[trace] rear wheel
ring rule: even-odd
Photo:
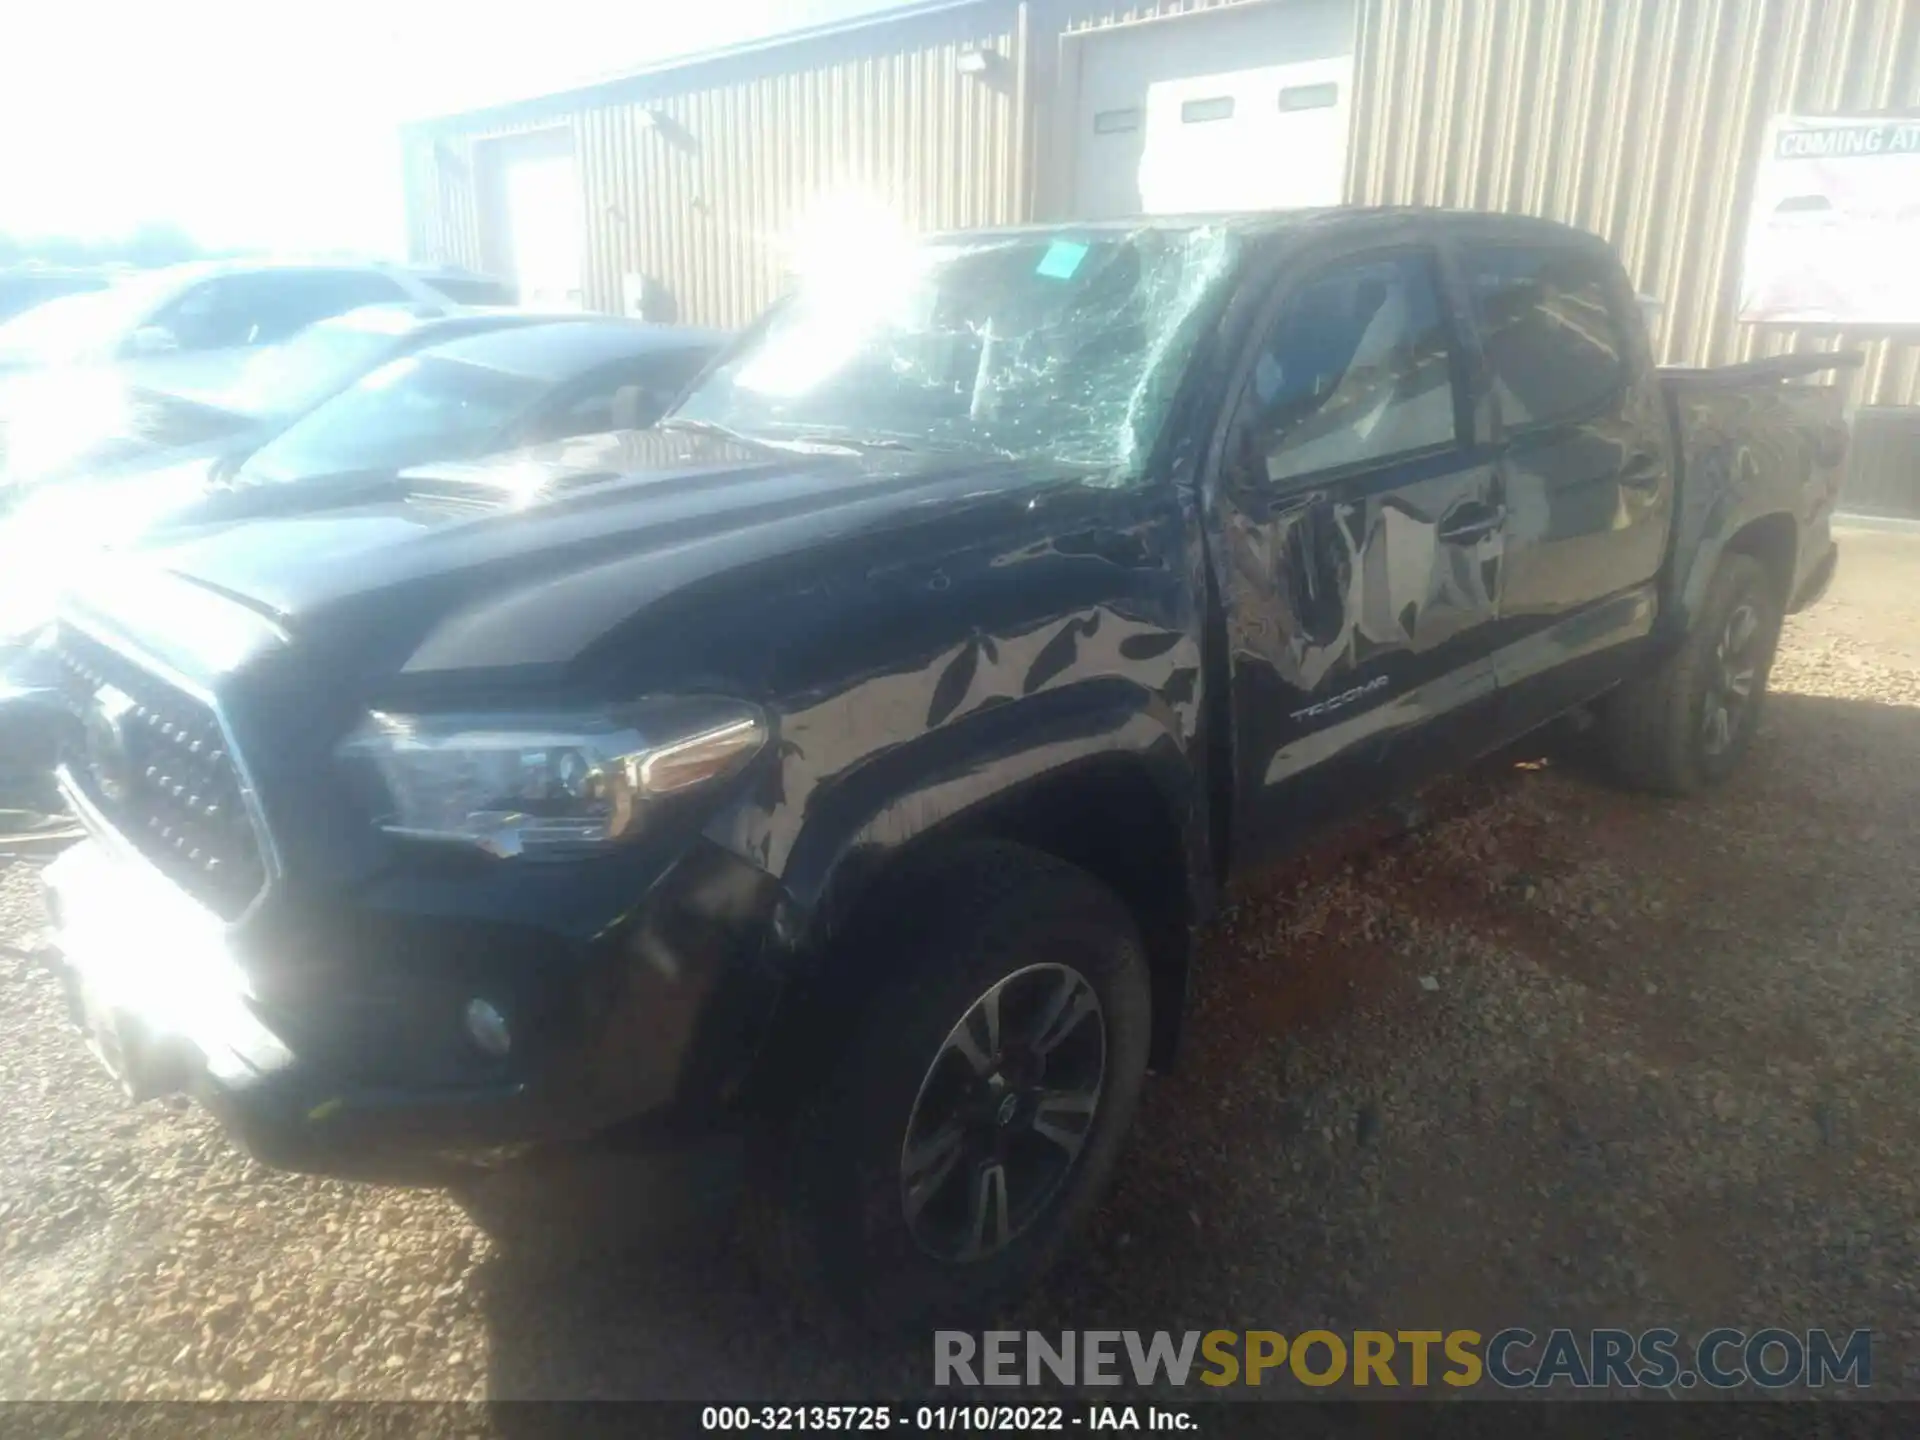
[[[1778,587],[1758,560],[1740,553],[1726,557],[1716,574],[1697,623],[1682,648],[1651,674],[1627,683],[1611,697],[1603,715],[1605,739],[1614,768],[1632,784],[1667,794],[1687,795],[1721,782],[1733,771],[1753,742],[1784,615]]]
[[[886,919],[867,933],[884,980],[840,1066],[778,1142],[778,1163],[761,1173],[753,1218],[789,1276],[823,1288],[859,1318],[881,1324],[979,1316],[1037,1280],[1103,1190],[1118,1158],[1145,1073],[1150,1015],[1147,958],[1129,912],[1104,886],[1070,865],[1018,846],[969,845],[918,884],[892,898]]]

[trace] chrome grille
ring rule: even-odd
[[[94,638],[62,625],[55,641],[67,700],[77,722],[69,730],[62,753],[70,776],[106,820],[167,876],[227,920],[238,917],[261,891],[267,879],[263,849],[246,804],[240,776],[217,718],[206,704]]]

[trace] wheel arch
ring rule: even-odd
[[[1146,718],[1138,716],[1116,734],[1080,745],[1068,756],[1048,746],[1028,753],[1022,766],[997,765],[1009,782],[987,794],[968,791],[965,804],[945,804],[943,773],[923,774],[920,783],[890,795],[834,841],[818,836],[812,858],[798,852],[789,891],[798,908],[791,944],[799,963],[752,1092],[765,1100],[805,1091],[823,1055],[819,1038],[849,1024],[863,1004],[862,989],[884,978],[858,942],[864,928],[899,892],[920,880],[954,847],[978,840],[1022,845],[1079,867],[1113,891],[1133,916],[1147,951],[1154,1007],[1150,1065],[1165,1070],[1177,1051],[1187,987],[1191,930],[1213,904],[1213,884],[1196,778],[1168,734],[1145,746],[1114,743],[1137,733]]]
[[[1791,598],[1798,561],[1799,525],[1786,511],[1772,511],[1746,519],[1720,536],[1704,536],[1689,570],[1681,607],[1681,633],[1691,629],[1704,607],[1712,582],[1726,555],[1747,554],[1761,563],[1774,583],[1784,610]]]
[[[1749,521],[1730,537],[1723,549],[1722,554],[1745,554],[1759,561],[1773,582],[1784,609],[1791,596],[1798,558],[1799,530],[1794,518],[1784,512],[1772,512]]]

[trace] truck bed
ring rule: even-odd
[[[1822,537],[1841,490],[1848,439],[1846,391],[1841,385],[1805,383],[1810,376],[1858,367],[1865,358],[1857,351],[1773,356],[1727,367],[1661,367],[1658,372],[1672,425],[1678,485],[1674,554],[1712,557],[1712,538],[1732,533],[1754,516],[1784,511],[1799,529],[1814,525]],[[1815,556],[1797,553],[1790,604],[1812,586]]]
[[[1865,361],[1863,351],[1783,354],[1725,366],[1701,367],[1661,366],[1656,370],[1661,380],[1669,389],[1745,389],[1834,370],[1859,368]]]

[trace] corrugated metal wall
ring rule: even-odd
[[[782,238],[804,207],[823,195],[864,191],[882,196],[916,229],[1005,224],[1024,218],[1019,73],[1011,6],[972,17],[965,11],[910,25],[877,27],[826,45],[796,46],[772,64],[731,65],[696,88],[664,82],[643,99],[588,106],[513,127],[410,137],[418,158],[410,211],[412,242],[419,257],[476,263],[485,140],[557,122],[573,127],[585,206],[585,293],[589,307],[619,311],[625,274],[645,275],[671,299],[674,317],[691,323],[742,326],[777,296]],[[999,57],[986,74],[963,73],[958,60],[967,48]]]
[[[586,287],[591,302],[618,309],[624,271],[659,276],[674,294],[682,313],[706,323],[742,325],[777,296],[783,232],[814,196],[871,190],[920,229],[1010,223],[1018,218],[1015,183],[1018,172],[1014,87],[960,72],[958,53],[971,44],[1003,57],[997,71],[1011,78],[1013,35],[1002,32],[944,39],[794,69],[733,84],[588,112],[579,122],[589,228]]]
[[[477,125],[470,129],[451,127],[428,134],[415,132],[404,137],[403,157],[408,186],[407,213],[410,258],[429,263],[443,263],[486,269],[493,264],[483,237],[481,218],[484,156],[487,142],[554,127],[572,127],[571,117]]]
[[[1920,405],[1920,344],[1739,326],[1733,316],[1745,205],[1767,118],[1776,113],[1920,108],[1920,0],[1359,0],[1350,198],[1357,203],[1416,203],[1526,211],[1578,223],[1617,242],[1639,287],[1666,302],[1660,342],[1669,362],[1710,365],[1791,348],[1859,344],[1871,357],[1856,394],[1863,403]],[[1086,30],[1206,11],[1230,0],[1032,0],[1025,43],[1014,0],[985,0],[973,6],[764,52],[756,62],[688,66],[645,81],[643,98],[581,104],[513,124],[443,122],[409,136],[410,226],[418,257],[480,263],[476,171],[484,139],[559,122],[574,127],[585,199],[588,303],[618,310],[624,273],[647,274],[676,299],[680,319],[740,325],[776,293],[780,231],[814,195],[865,186],[887,197],[910,223],[929,228],[1014,221],[1055,210],[1067,136],[1046,117],[1073,68],[1062,59]],[[957,57],[973,45],[1005,57],[990,76],[960,74]],[[1284,11],[1287,0],[1241,0]]]
[[[1920,0],[1367,0],[1361,5],[1350,195],[1363,203],[1413,203],[1524,211],[1568,221],[1612,238],[1641,289],[1664,300],[1661,348],[1672,363],[1717,364],[1790,349],[1860,346],[1870,357],[1855,396],[1863,403],[1920,405],[1920,346],[1824,332],[1740,326],[1734,318],[1745,211],[1767,119],[1776,113],[1881,110],[1920,106]]]
[[[1285,3],[1285,0],[1066,0],[1067,7],[1058,28],[1069,34],[1143,21],[1169,18],[1212,10],[1236,3]]]

